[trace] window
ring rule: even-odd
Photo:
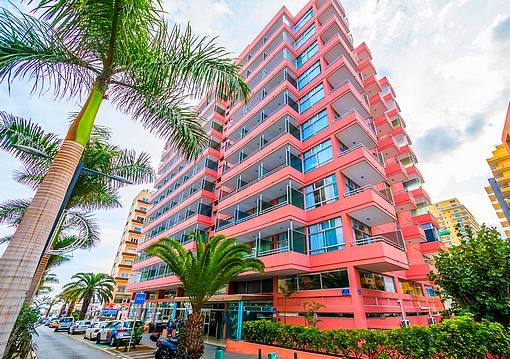
[[[331,140],[328,140],[314,147],[308,151],[304,153],[304,172],[306,173],[328,162],[333,159],[333,156],[331,144]]]
[[[296,66],[298,69],[303,65],[312,57],[318,52],[318,46],[317,42],[315,42],[312,44],[299,55],[296,60]]]
[[[438,294],[435,288],[431,286],[427,285],[425,285],[424,288],[425,288],[425,292],[427,296],[434,297],[438,296]]]
[[[353,218],[351,218],[353,231],[354,239],[358,240],[371,237],[371,228],[367,225]]]
[[[400,284],[402,289],[402,292],[406,294],[419,295],[423,295],[420,284],[416,282],[412,281],[400,280]]]
[[[328,289],[349,288],[349,283],[348,274],[346,269],[340,269],[331,271],[306,274],[294,276],[278,277],[278,284],[279,292],[281,287],[293,291],[324,289]]]
[[[142,229],[141,227],[134,227],[133,230],[134,232],[141,233]]]
[[[324,109],[303,123],[301,127],[301,140],[304,141],[328,126],[327,110]]]
[[[346,193],[349,193],[355,191],[355,190],[360,188],[360,186],[352,180],[350,178],[346,177],[345,176]]]
[[[119,275],[123,278],[128,278],[129,277],[129,273],[124,273],[126,272],[120,274],[122,275]]]
[[[293,31],[296,32],[300,29],[312,18],[314,14],[313,12],[313,8],[310,8],[296,23],[293,28]]]
[[[432,223],[421,224],[422,229],[424,230],[427,242],[431,242],[438,241],[439,239],[439,235],[438,231],[436,227],[434,227]]]
[[[341,218],[335,218],[315,224],[308,227],[309,248],[310,254],[317,254],[326,252],[339,250],[344,248],[344,244],[342,224]]]
[[[124,293],[126,288],[125,286],[118,286],[117,291],[119,293]]]
[[[365,271],[359,271],[361,283],[362,288],[374,290],[379,290],[391,292],[396,292],[394,282],[392,277],[376,273]]]
[[[305,95],[300,101],[300,113],[304,113],[305,111],[309,109],[318,102],[324,98],[324,90],[322,82],[321,84],[317,86]]]
[[[338,192],[336,180],[336,175],[332,175],[317,181],[310,185],[305,187],[305,194],[306,208],[307,210],[319,207],[325,204],[332,203],[338,199]]]
[[[272,279],[266,279],[262,280],[257,280],[238,282],[233,282],[233,294],[244,294],[267,293],[271,293],[273,290]]]
[[[301,46],[309,39],[310,39],[315,32],[315,25],[312,25],[296,40],[294,45],[295,49],[297,49]]]
[[[301,89],[307,85],[311,81],[321,73],[320,61],[317,61],[317,62],[309,67],[298,79],[298,89]]]

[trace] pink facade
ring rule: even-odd
[[[427,324],[429,316],[436,316],[443,307],[426,275],[433,269],[432,256],[441,249],[435,218],[427,211],[431,199],[422,187],[423,178],[416,165],[417,159],[398,104],[395,90],[386,77],[379,77],[366,44],[354,46],[343,7],[337,0],[311,0],[295,17],[284,7],[240,55],[239,60],[252,92],[250,102],[229,104],[209,98],[202,100],[197,109],[206,120],[204,126],[211,139],[211,144],[194,163],[186,162],[177,154],[167,151],[163,153],[155,192],[144,231],[146,240],[138,248],[142,253],[134,268],[139,274],[130,280],[129,291],[146,291],[153,302],[167,303],[172,296],[180,297],[179,283],[156,258],[146,258],[142,250],[167,235],[187,243],[186,232],[200,230],[232,236],[254,248],[252,255],[261,258],[267,267],[264,274],[246,274],[227,287],[221,297],[227,309],[230,295],[237,300],[241,294],[245,303],[253,295],[259,305],[265,304],[280,320],[284,315],[289,323],[304,324],[305,302],[317,302],[323,305],[318,314],[319,326],[325,328],[350,327],[386,328],[397,327],[404,318],[412,324]],[[282,285],[296,292],[286,301],[279,292]]]

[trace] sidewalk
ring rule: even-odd
[[[224,359],[257,359],[257,354],[249,355],[234,353],[224,352]],[[209,359],[215,359],[215,353],[217,346],[209,344],[205,344],[204,358]],[[156,347],[155,343],[149,339],[150,334],[144,332],[140,345],[148,346],[155,349]]]

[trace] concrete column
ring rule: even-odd
[[[352,304],[354,309],[354,322],[356,328],[367,328],[367,322],[363,299],[362,290],[360,278],[354,266],[348,266],[347,268],[349,279]]]

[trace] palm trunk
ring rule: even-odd
[[[58,213],[63,203],[66,192],[83,153],[84,147],[88,141],[94,120],[104,95],[105,88],[95,83],[84,106],[73,122],[70,129],[44,179],[39,186],[31,203],[27,209],[0,261],[0,356],[3,356],[7,342],[23,303],[29,291],[35,273],[44,251],[54,223]]]
[[[25,303],[30,305],[32,302],[36,292],[43,277],[51,255],[47,250],[42,256],[33,278],[32,279],[31,284],[25,299]]]
[[[72,314],[73,314],[76,303],[77,302],[73,300],[69,305],[68,310],[67,316],[72,316]]]
[[[79,320],[81,320],[85,319],[85,316],[88,310],[88,308],[91,302],[91,298],[90,297],[86,297],[84,298],[83,299],[82,306],[80,311]]]
[[[203,332],[204,323],[203,322],[203,316],[201,311],[193,311],[184,325],[178,346],[178,350],[179,358],[196,359],[200,359],[204,353]]]
[[[48,317],[50,313],[52,308],[53,308],[54,304],[52,304],[50,303],[45,315],[46,319]]]

